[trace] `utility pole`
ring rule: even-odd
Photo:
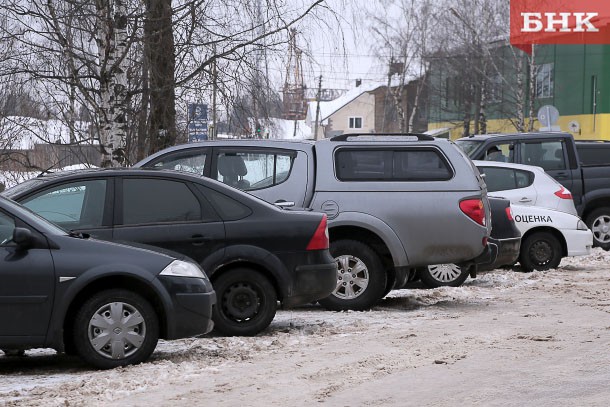
[[[217,118],[216,114],[217,108],[216,103],[217,105],[217,64],[216,59],[214,59],[213,66],[213,82],[212,105],[212,130],[209,135],[210,139],[213,140],[217,139]],[[214,52],[216,56],[215,47]]]
[[[318,140],[318,127],[320,111],[320,103],[322,84],[322,75],[320,75],[319,80],[318,89],[316,97],[317,104],[316,113],[315,123],[314,136],[314,140]]]

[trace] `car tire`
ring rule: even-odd
[[[391,272],[390,270],[386,270],[386,282],[382,298],[384,298],[393,290],[394,290],[397,283],[397,281],[395,273]]]
[[[267,278],[259,272],[246,268],[237,268],[225,272],[212,281],[217,295],[217,303],[213,310],[213,317],[215,330],[222,335],[231,336],[253,336],[267,328],[275,316],[277,308],[277,294],[275,288]]]
[[[365,310],[371,308],[383,297],[386,289],[387,275],[379,256],[367,245],[361,242],[353,240],[339,240],[330,244],[330,252],[337,262],[338,267],[337,274],[337,286],[331,295],[318,301],[322,306],[330,310],[338,311],[345,310]],[[354,272],[354,268],[359,269]]]
[[[426,267],[421,267],[417,269],[418,275],[424,287],[431,289],[445,286],[450,287],[458,287],[462,285],[469,276],[469,272],[468,268],[464,268],[453,264],[439,264],[437,265],[430,265]]]
[[[157,315],[150,303],[138,294],[124,289],[112,289],[99,292],[84,303],[76,315],[73,326],[73,337],[76,353],[88,363],[98,368],[106,369],[140,363],[148,359],[156,347],[159,336],[159,323]],[[121,346],[111,346],[115,344]]]
[[[606,251],[610,250],[610,207],[601,207],[592,211],[586,218],[586,224],[593,233],[593,245],[596,247],[600,247]]]
[[[535,270],[542,271],[555,268],[560,264],[563,254],[561,243],[553,234],[546,232],[537,232],[527,237],[522,243],[519,259],[523,271],[530,272]]]

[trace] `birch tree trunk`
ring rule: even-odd
[[[534,129],[534,104],[536,96],[536,81],[537,71],[535,63],[535,45],[532,45],[532,50],[531,55],[528,59],[529,63],[529,73],[530,71],[529,80],[529,108],[528,121],[529,119],[528,128],[528,132],[532,132]]]
[[[102,167],[117,167],[125,164],[126,115],[127,107],[127,80],[126,69],[123,63],[127,45],[127,27],[126,8],[123,0],[106,0],[97,0],[96,4],[98,19],[98,35],[96,39],[98,47],[100,92],[100,102],[98,110],[100,133],[100,141],[102,152]]]
[[[520,55],[517,56],[516,73],[517,84],[516,87],[516,96],[515,113],[517,118],[516,127],[517,132],[523,132],[525,129],[525,119],[524,112],[526,100],[525,99],[526,94],[525,87],[526,81],[524,81],[524,58]]]

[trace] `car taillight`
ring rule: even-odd
[[[573,199],[571,192],[564,187],[562,185],[561,188],[557,191],[554,194],[560,198],[563,199]]]
[[[485,227],[485,212],[483,203],[481,199],[467,199],[469,200],[464,200],[459,203],[459,206],[463,213],[464,213],[470,218],[477,223]]]
[[[327,215],[323,214],[322,220],[321,220],[308,245],[307,246],[306,250],[323,250],[329,248],[329,237],[327,223]]]
[[[513,221],[514,218],[513,217],[511,208],[510,206],[505,208],[506,214],[509,221]]]

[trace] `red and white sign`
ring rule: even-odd
[[[529,53],[533,44],[610,44],[610,0],[510,0],[510,38],[511,44]]]

